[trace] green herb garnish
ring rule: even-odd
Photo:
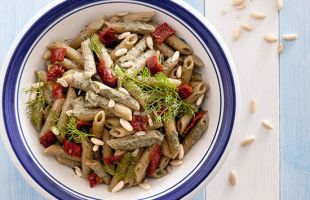
[[[93,50],[96,54],[98,58],[100,58],[102,54],[102,51],[103,45],[100,40],[98,35],[96,34],[94,34],[94,35],[90,37],[90,42],[89,46],[91,50]]]
[[[131,173],[133,172],[134,164],[135,166],[134,158],[131,152],[126,152],[128,153],[125,153],[122,159],[117,165],[117,167],[115,171],[115,176],[117,180],[121,180],[123,179]]]
[[[114,176],[115,174],[115,166],[113,165],[104,165],[104,168],[105,172],[106,172],[111,175]]]
[[[66,131],[61,133],[61,134],[64,138],[67,134],[69,136],[68,139],[69,141],[73,141],[72,140],[76,143],[80,143],[87,138],[93,136],[93,134],[86,133],[88,132],[84,130],[80,130],[76,127],[77,123],[77,119],[74,117],[70,117],[69,122],[69,124],[67,126]]]
[[[35,128],[40,128],[42,116],[42,113],[44,109],[45,105],[45,97],[44,99],[45,86],[44,82],[39,80],[39,87],[36,88],[32,87],[30,89],[24,90],[25,93],[30,95],[36,94],[36,98],[34,99],[30,99],[26,102],[27,110],[27,116]]]
[[[196,107],[181,100],[178,94],[177,87],[171,83],[167,77],[163,73],[159,73],[154,76],[152,76],[150,72],[146,67],[136,76],[130,76],[127,72],[122,70],[119,66],[115,66],[115,72],[119,78],[124,82],[131,82],[140,88],[143,94],[147,97],[146,101],[147,105],[144,111],[151,113],[155,113],[155,117],[156,121],[165,121],[176,117],[180,117],[186,114],[193,115],[198,111]]]
[[[55,111],[51,113],[52,117],[52,118],[51,122],[52,126],[57,125],[60,115],[60,112],[55,112]]]

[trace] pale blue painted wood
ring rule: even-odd
[[[309,14],[310,5],[308,0],[285,0],[285,5],[283,9],[280,13],[280,34],[295,32],[299,34],[298,40],[294,42],[284,42],[285,48],[284,52],[280,58],[280,112],[281,164],[281,199],[286,200],[305,200],[310,199],[310,120],[309,116],[310,112],[310,59],[310,39],[309,35],[310,31],[310,12]]]
[[[0,42],[1,46],[0,51],[0,62],[2,63],[5,56],[8,50],[14,39],[19,32],[22,28],[39,10],[52,1],[53,0],[13,0],[9,1],[5,0],[0,0],[0,28],[1,26],[0,35]],[[28,200],[40,200],[44,198],[34,190],[23,178],[15,168],[4,148],[2,141],[0,141],[0,169],[1,173],[0,184],[0,199],[7,200],[19,200],[23,199]],[[204,9],[203,4],[203,0],[186,0],[186,1],[196,7],[202,14]],[[191,199],[196,200],[204,200],[205,195],[203,190]]]

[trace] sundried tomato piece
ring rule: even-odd
[[[146,65],[152,74],[156,74],[157,73],[163,71],[163,66],[159,63],[158,58],[157,56],[151,56],[151,57],[147,59],[146,64]]]
[[[143,131],[147,129],[148,117],[149,116],[140,116],[134,115],[132,118],[131,124],[134,130],[141,131]]]
[[[150,155],[150,163],[147,169],[147,174],[148,176],[152,176],[155,172],[157,167],[158,167],[160,161],[161,153],[161,146],[159,144],[155,144]]]
[[[77,144],[73,142],[71,142],[66,139],[64,139],[63,142],[63,148],[66,153],[73,157],[77,157],[80,158],[82,153],[82,149],[81,145]]]
[[[40,137],[40,144],[41,144],[46,148],[54,144],[55,143],[57,138],[56,137],[51,131],[48,131],[48,132],[44,134],[44,135]]]
[[[65,71],[63,67],[59,65],[55,64],[53,65],[52,65],[50,69],[48,71],[47,77],[47,81],[50,81],[60,77],[64,74]]]
[[[167,23],[165,23],[161,25],[156,28],[152,34],[156,41],[156,42],[160,44],[164,42],[164,40],[175,33],[175,31],[170,27],[169,26]]]
[[[187,98],[192,95],[192,91],[193,89],[191,85],[186,84],[182,84],[182,85],[178,87],[178,93],[181,99],[183,100]]]
[[[63,61],[65,56],[66,50],[66,48],[55,48],[51,50],[53,51],[52,52],[50,57],[50,61],[53,62],[59,61]]]
[[[104,180],[100,177],[94,172],[90,173],[88,175],[88,180],[91,188],[95,187],[96,185],[102,183],[103,181]]]
[[[117,40],[115,32],[112,28],[108,27],[103,30],[99,32],[99,38],[102,43],[106,45],[105,46],[109,47],[114,45],[115,44]]]
[[[190,123],[189,124],[185,129],[183,133],[184,135],[188,134],[193,127],[194,127],[197,122],[197,121],[201,119],[205,113],[206,112],[200,111],[202,112],[198,112],[195,116],[195,117],[192,118]]]
[[[105,164],[114,164],[116,162],[120,161],[122,157],[121,155],[118,155],[114,156],[104,157],[103,160]]]
[[[76,126],[77,129],[79,129],[83,127],[91,127],[93,123],[92,121],[87,121],[79,119],[78,120]]]
[[[59,99],[64,98],[63,89],[64,91],[64,89],[62,85],[58,83],[54,83],[52,89],[52,95],[54,99]]]
[[[117,80],[118,80],[116,75],[114,75],[112,70],[105,65],[104,61],[101,60],[98,65],[97,68],[97,72],[101,79],[103,83],[111,87],[115,88],[117,85]]]

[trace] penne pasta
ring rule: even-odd
[[[183,63],[182,72],[182,76],[181,78],[183,83],[188,84],[190,80],[192,73],[194,65],[193,58],[192,56],[188,56],[184,59]]]
[[[172,71],[178,63],[178,60],[174,61],[172,61],[172,57],[168,58],[163,64],[163,73],[168,76],[170,75]]]
[[[182,40],[176,36],[175,35],[171,35],[173,36],[168,37],[165,41],[167,44],[176,50],[183,54],[187,55],[192,54],[192,48]]]
[[[145,34],[153,32],[155,29],[156,28],[152,25],[144,23],[138,22],[131,22],[127,23],[123,22],[105,22],[106,25],[111,28],[118,33],[131,32],[139,34]]]
[[[167,58],[172,57],[174,53],[174,52],[169,46],[164,43],[158,44],[160,43],[155,43],[155,47]]]
[[[151,21],[153,17],[154,17],[156,13],[154,12],[139,12],[137,13],[130,13],[124,16],[122,20],[125,22],[147,22]]]
[[[197,67],[204,67],[204,64],[202,60],[196,55],[192,55],[194,63],[194,66]]]
[[[169,148],[169,151],[173,159],[176,157],[179,151],[180,147],[180,145],[178,137],[178,132],[176,130],[175,120],[173,119],[171,119],[164,122],[164,126],[166,134],[167,143]]]
[[[114,118],[110,118],[106,119],[105,124],[105,125],[107,128],[112,129],[114,127],[121,126],[119,119],[120,118],[112,117]]]
[[[44,153],[51,155],[57,156],[63,158],[70,160],[77,161],[81,162],[81,158],[75,157],[73,157],[67,154],[60,145],[56,144],[55,144],[53,145],[52,145],[48,147],[44,150]]]
[[[102,152],[103,156],[103,158],[107,158],[111,157],[113,155],[112,150],[112,149],[109,145],[104,145],[103,148]],[[108,130],[104,129],[102,137],[102,141],[103,140],[105,144],[107,144],[107,141],[111,139],[111,135],[109,134]],[[108,164],[105,159],[102,160],[104,160],[104,164]]]
[[[135,83],[129,82],[124,82],[123,85],[124,88],[126,88],[130,95],[136,99],[141,106],[141,107],[145,109],[147,105],[146,103],[148,96],[144,94],[141,90]]]
[[[114,50],[110,53],[111,58],[114,62],[118,56],[115,53],[121,49],[123,49],[123,48],[127,50],[130,50],[134,46],[138,39],[138,38],[137,34],[132,34],[130,35],[123,40],[120,44],[116,46]]]
[[[63,165],[67,166],[71,168],[74,168],[76,166],[81,167],[81,163],[80,161],[76,161],[68,159],[58,156],[56,156],[56,158],[57,162],[58,162]]]
[[[119,138],[127,136],[133,134],[133,131],[128,131],[122,127],[120,126],[116,126],[114,127],[109,131],[110,135],[116,138]]]
[[[144,37],[132,48],[123,56],[118,59],[119,64],[120,63],[124,63],[129,61],[133,61],[136,57],[140,56],[146,49],[146,37]]]
[[[87,178],[89,173],[91,172],[91,168],[87,165],[87,161],[88,161],[93,158],[94,154],[92,148],[93,150],[93,146],[90,142],[86,140],[82,140],[82,161],[81,159],[82,165],[82,171],[83,177]]]
[[[153,50],[149,50],[147,51],[135,59],[134,62],[133,66],[129,69],[126,71],[131,75],[136,75],[142,70],[146,63],[147,59],[154,55],[155,53],[155,51]]]
[[[137,162],[134,168],[135,178],[135,180],[139,183],[141,183],[144,178],[145,178],[146,174],[146,170],[150,162],[150,156],[153,147],[149,147],[145,149],[141,157]]]
[[[184,100],[189,103],[195,103],[198,99],[198,98],[206,93],[208,89],[208,85],[206,83],[202,82],[192,82],[191,84],[193,88],[193,90],[192,95],[188,97],[188,98]]]
[[[158,168],[159,166],[159,169],[166,169],[166,168],[169,164],[170,158],[167,157],[163,155],[164,156],[161,156],[159,164]]]
[[[81,43],[81,48],[84,61],[84,66],[85,74],[86,78],[90,78],[91,77],[95,74],[96,74],[96,66],[94,58],[94,55],[92,51],[89,46],[90,46],[90,39],[87,39]]]
[[[91,159],[86,161],[86,165],[95,172],[98,176],[102,178],[105,184],[109,185],[111,181],[111,175],[110,175],[106,172],[105,171],[103,165],[97,160],[96,160]]]
[[[187,114],[183,116],[179,119],[178,118],[177,125],[177,129],[181,135],[190,122],[193,116],[188,114]]]
[[[97,113],[93,121],[92,130],[92,134],[97,138],[101,138],[101,135],[102,137],[105,121],[105,112],[103,111],[101,111]]]

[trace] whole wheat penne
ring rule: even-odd
[[[139,160],[137,162],[134,168],[135,178],[138,183],[141,183],[144,178],[145,178],[146,174],[146,170],[150,162],[150,155],[152,151],[153,147],[152,146],[147,148],[146,148],[143,153]]]
[[[112,129],[112,128],[117,126],[121,126],[119,119],[120,118],[113,117],[111,118],[106,119],[105,124],[105,125],[107,128]]]
[[[146,37],[144,37],[132,48],[123,56],[118,59],[119,63],[124,63],[129,61],[133,61],[135,58],[139,56],[145,51],[146,47]]]
[[[192,147],[200,138],[206,131],[208,127],[208,116],[206,112],[203,116],[186,136],[182,143],[184,149],[184,153],[187,153]]]
[[[203,80],[203,78],[201,74],[197,72],[193,71],[192,74],[190,81],[192,82],[199,81],[197,82],[202,82]]]
[[[193,53],[191,52],[193,52],[191,47],[182,40],[175,35],[171,35],[173,36],[168,37],[165,41],[167,44],[176,50],[183,54],[188,55]]]
[[[112,150],[112,149],[109,145],[104,145],[102,150],[103,158],[107,158],[113,155]],[[107,129],[104,129],[102,137],[102,141],[103,140],[105,144],[107,144],[107,141],[111,139],[111,135],[109,133]],[[104,164],[108,164],[105,159],[104,160]]]
[[[66,44],[66,43],[58,41],[57,41],[50,43],[48,46],[49,49],[60,48],[64,48],[66,49],[65,56],[79,65],[82,66],[84,65],[84,60],[81,54],[77,51],[71,47]]]
[[[119,138],[127,136],[133,134],[133,131],[128,131],[122,127],[120,126],[116,126],[114,127],[109,131],[110,135],[116,138]]]
[[[163,64],[163,70],[164,68],[163,73],[168,76],[169,76],[174,68],[178,63],[178,60],[174,61],[172,61],[172,57],[168,58]]]
[[[182,70],[182,76],[181,78],[183,83],[188,84],[190,80],[194,66],[194,64],[193,57],[191,56],[187,56],[184,60]]]
[[[124,150],[129,151],[134,150],[139,148],[151,146],[156,143],[161,143],[162,139],[163,141],[163,136],[160,132],[156,130],[151,130],[153,131],[149,131],[146,135],[138,136],[134,136],[130,135],[122,138],[112,139],[107,141],[107,144],[116,150]]]
[[[124,16],[122,20],[125,22],[147,22],[151,21],[153,17],[154,17],[156,13],[154,12],[139,12],[137,13],[130,13]]]
[[[94,155],[93,150],[92,151],[93,147],[93,146],[90,142],[86,140],[82,140],[82,171],[83,177],[87,178],[89,173],[91,172],[91,171],[90,167],[86,164],[88,160],[92,159]]]
[[[90,39],[84,40],[81,44],[82,55],[84,60],[84,68],[86,77],[89,78],[93,76],[96,72],[96,63],[95,63],[93,51],[91,50],[89,46],[90,46]]]
[[[76,94],[73,88],[71,87],[69,87],[63,106],[61,111],[60,116],[58,120],[57,127],[59,131],[60,132],[64,132],[66,128],[67,124],[69,120],[69,118],[66,112],[69,110],[71,110],[73,106],[71,105],[72,101],[76,98]],[[61,134],[56,137],[58,138],[60,142],[62,142],[64,138],[63,138],[62,134]]]
[[[157,168],[154,173],[151,177],[154,178],[161,178],[167,175],[169,173],[167,171],[163,169]]]
[[[159,169],[165,169],[169,164],[170,158],[166,157],[167,156],[162,155],[160,159],[159,166],[158,165]]]
[[[155,47],[167,58],[172,57],[174,53],[174,52],[169,46],[164,43],[158,44],[160,43],[155,43]]]
[[[186,99],[184,100],[188,103],[195,103],[201,95],[203,95],[207,92],[208,88],[208,86],[205,82],[201,82],[195,81],[196,82],[191,82],[192,88],[193,86],[193,91],[191,96],[190,96]]]
[[[97,107],[100,107],[106,110],[108,111],[106,112],[111,112],[115,114],[115,116],[117,116],[126,120],[131,121],[132,119],[132,113],[131,109],[121,104],[115,103],[115,106],[113,107],[109,107],[109,100],[98,95],[91,91],[88,91],[86,94],[86,100],[90,103]]]
[[[170,153],[172,156],[172,158],[175,158],[177,155],[179,151],[180,147],[180,145],[178,137],[178,131],[177,133],[176,128],[175,119],[170,119],[164,122],[164,127],[165,129],[167,142],[169,147]]]
[[[155,29],[156,28],[152,25],[144,23],[138,22],[130,22],[126,23],[122,22],[105,22],[105,24],[109,27],[114,28],[112,29],[118,33],[131,32],[139,34],[145,34],[153,32]]]
[[[58,99],[54,102],[50,112],[48,116],[46,121],[45,122],[43,127],[40,132],[40,137],[47,133],[49,131],[53,124],[52,124],[55,117],[55,115],[59,115],[63,106],[65,100],[62,98],[63,99]]]
[[[36,70],[35,73],[36,78],[38,81],[42,81],[42,82],[46,83],[47,77],[47,72],[42,70]]]
[[[54,102],[52,92],[53,82],[49,81],[50,82],[46,82],[45,87],[44,96],[45,102],[49,105],[53,103]]]
[[[44,121],[46,121],[52,107],[52,105],[47,105],[44,110],[43,113],[43,117]]]
[[[105,122],[105,112],[103,111],[101,111],[97,113],[93,121],[92,129],[92,133],[95,137],[100,138],[103,133],[104,126]]]
[[[76,161],[77,161],[81,162],[81,158],[77,157],[73,157],[66,153],[60,145],[56,144],[52,145],[48,147],[44,150],[44,153],[51,155],[57,156],[60,157],[71,160]]]
[[[177,130],[180,132],[178,133],[183,133],[183,132],[190,122],[193,116],[188,114],[185,115],[178,119],[177,124]]]
[[[97,175],[103,179],[104,183],[107,183],[105,184],[109,185],[111,181],[111,175],[106,172],[105,171],[102,164],[97,160],[96,160],[91,159],[86,161],[86,165],[94,171]]]
[[[62,66],[67,70],[74,69],[83,69],[83,67],[78,65],[69,59],[65,58],[64,59],[63,61],[56,61],[55,63]]]
[[[146,63],[147,59],[154,55],[155,53],[155,51],[153,50],[149,50],[147,51],[135,59],[134,62],[133,66],[127,70],[128,73],[132,75],[136,75],[137,74],[142,70]]]
[[[135,83],[131,82],[124,82],[123,85],[124,88],[126,88],[130,95],[136,99],[141,106],[141,107],[145,109],[147,105],[147,100],[148,96],[143,93],[140,87],[138,87]]]
[[[154,121],[152,126],[150,126],[145,130],[148,131],[155,130],[160,128],[163,127],[163,123],[158,121]]]
[[[192,55],[194,63],[194,66],[197,67],[204,67],[204,64],[202,60],[196,55]]]
[[[71,47],[75,49],[78,49],[81,45],[82,41],[83,41],[89,37],[93,34],[100,30],[104,24],[105,20],[105,16],[93,21],[87,25],[85,27],[80,33],[70,44]]]
[[[56,159],[60,164],[65,165],[71,168],[74,168],[76,166],[81,167],[81,163],[80,161],[76,161],[68,159],[58,156],[56,156]]]
[[[121,43],[116,46],[114,50],[110,53],[111,59],[114,61],[117,57],[118,56],[114,54],[119,50],[124,48],[128,50],[129,50],[134,46],[138,39],[138,38],[137,34],[132,34],[130,35],[124,39]]]
[[[137,183],[135,177],[135,175],[134,177],[131,173],[127,173],[125,177],[124,176],[124,180],[126,188],[133,186]],[[135,165],[136,165],[136,164],[143,154],[144,150],[145,149],[140,149],[137,155],[135,156],[134,157],[133,161]]]
[[[162,142],[162,151],[163,155],[171,159],[173,159],[173,157],[171,153],[170,154],[170,150],[167,142],[167,138],[165,136]]]

